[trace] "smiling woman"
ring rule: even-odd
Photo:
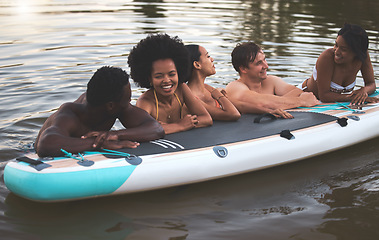
[[[368,51],[369,42],[367,32],[360,26],[346,23],[339,31],[334,47],[326,50],[319,57],[313,70],[312,76],[303,83],[302,87],[304,91],[313,92],[322,102],[350,101],[354,105],[360,105],[366,102],[378,102],[379,99],[374,97],[368,97],[368,95],[374,92],[376,88],[372,63]],[[356,76],[360,70],[364,81],[364,87],[354,90],[356,83]]]
[[[11,193],[4,184],[4,166],[10,161],[30,151],[38,133],[47,118],[64,102],[72,102],[85,91],[86,85],[94,70],[106,65],[120,67],[130,73],[126,61],[131,49],[149,34],[166,33],[171,36],[179,36],[185,44],[193,43],[204,47],[213,58],[217,73],[205,79],[205,83],[215,88],[222,88],[239,77],[232,65],[230,54],[237,43],[251,40],[262,46],[268,60],[268,74],[277,75],[293,86],[310,77],[318,57],[325,49],[333,47],[338,31],[346,21],[361,25],[367,32],[369,39],[369,52],[373,67],[375,79],[379,80],[379,1],[363,0],[328,1],[324,0],[259,0],[188,1],[170,0],[114,0],[104,1],[82,0],[0,0],[0,87],[0,238],[21,240],[40,239],[207,239],[333,239],[355,240],[360,239],[378,239],[379,177],[379,138],[304,161],[228,178],[137,194],[122,195],[63,203],[41,203],[25,200]],[[139,87],[131,80],[131,102],[134,106],[141,94],[150,88],[148,79],[146,88]],[[250,150],[255,155],[266,151],[276,154],[276,159],[284,157],[275,150],[294,141],[283,139],[275,148]],[[222,130],[223,137],[238,136],[234,128]],[[193,174],[211,171],[201,161]],[[210,131],[214,126],[178,133],[191,135],[204,130]],[[234,169],[236,163],[218,158],[218,167],[228,163]],[[77,190],[82,183],[93,183],[71,178]],[[358,73],[356,85],[363,85],[363,77]],[[349,125],[363,125],[361,121],[349,120]],[[160,174],[159,179],[167,177],[154,167],[152,172]],[[122,129],[122,124],[116,121],[115,130]],[[146,74],[151,69],[146,67],[139,71]],[[327,140],[332,147],[335,143],[332,137]],[[167,170],[178,164],[174,159]],[[290,120],[277,120],[287,122],[298,121],[296,117]],[[159,105],[159,117],[165,112]],[[296,155],[303,148],[298,148],[292,152]],[[152,180],[151,175],[140,181]],[[151,158],[151,163],[153,167],[157,161]],[[270,159],[261,158],[262,164]],[[360,131],[353,139],[363,135]],[[178,75],[179,83],[183,79]],[[31,186],[30,181],[24,187]],[[110,175],[111,180],[118,180]]]
[[[166,34],[159,34],[155,35],[151,35],[139,42],[131,51],[128,60],[133,80],[142,87],[150,89],[142,94],[137,101],[137,106],[145,110],[157,120],[160,122],[164,129],[166,134],[189,130],[196,127],[204,127],[212,125],[212,121],[211,117],[199,99],[194,96],[188,86],[184,83],[189,73],[189,55],[184,45],[180,39],[176,37],[172,38]]]

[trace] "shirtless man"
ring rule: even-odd
[[[303,106],[304,107],[309,107],[320,103],[312,93],[306,93],[294,86],[285,82],[281,78],[271,75],[267,75],[268,65],[266,61],[265,55],[259,46],[252,42],[246,42],[236,46],[232,53],[232,62],[234,69],[239,73],[240,78],[228,84],[226,88],[226,91],[231,101],[241,113],[271,113],[278,117],[289,118],[293,116],[284,110]]]
[[[69,152],[74,153],[101,148],[113,149],[128,148],[135,148],[140,144],[134,141],[147,141],[157,139],[164,136],[163,128],[145,111],[130,104],[131,92],[128,74],[120,68],[110,67],[103,67],[98,69],[87,84],[87,91],[79,99],[72,103],[65,103],[53,114],[48,118],[42,127],[37,137],[35,144],[36,153],[41,157],[48,156],[56,156],[63,155],[61,148]],[[125,128],[125,129],[114,131],[110,130],[118,118]]]

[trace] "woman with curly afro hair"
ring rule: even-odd
[[[141,95],[137,101],[136,106],[143,109],[160,122],[166,134],[189,130],[195,128],[210,126],[213,122],[211,117],[199,99],[194,96],[188,86],[184,83],[190,72],[190,68],[189,55],[182,41],[177,37],[171,37],[166,34],[155,34],[147,37],[139,42],[130,52],[128,59],[132,79],[141,87],[149,89]]]

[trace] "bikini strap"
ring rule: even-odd
[[[158,107],[158,100],[157,95],[155,89],[154,90],[154,94],[156,105],[156,120],[158,120],[158,116],[159,112]],[[174,95],[176,98],[180,106],[180,120],[182,117],[182,110],[183,106],[177,94],[175,92]]]
[[[182,119],[182,110],[183,106],[177,94],[174,92],[174,94],[180,106],[180,119]]]
[[[175,92],[174,94],[177,100],[180,105],[181,108],[182,106],[182,104],[177,94]]]
[[[154,92],[153,90],[156,104],[156,119],[158,122],[158,113],[159,115],[158,106],[158,101],[155,89],[154,88]]]

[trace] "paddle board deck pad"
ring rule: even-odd
[[[22,197],[37,201],[63,201],[144,191],[169,187],[198,182],[244,173],[288,163],[342,148],[379,136],[379,104],[369,104],[358,110],[352,109],[344,102],[334,104],[321,104],[315,107],[294,109],[291,113],[294,119],[276,119],[269,115],[243,114],[237,122],[214,122],[213,126],[168,135],[164,138],[144,143],[134,149],[90,151],[79,154],[72,154],[64,150],[66,157],[40,158],[33,152],[9,162],[4,169],[4,181],[9,190]]]

